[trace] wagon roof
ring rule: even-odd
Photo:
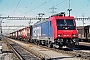
[[[85,29],[89,29],[90,27],[90,25],[88,25],[83,28]]]
[[[83,29],[85,27],[83,26],[78,26],[77,29]]]

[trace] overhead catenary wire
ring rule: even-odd
[[[65,0],[55,5],[56,6],[57,6],[67,1]]]
[[[26,9],[27,8],[35,2],[35,0],[32,1],[32,2],[23,8],[24,9]],[[20,14],[20,16],[21,16],[21,15]]]
[[[14,15],[21,1],[22,0],[19,0],[17,5],[14,11],[13,15]]]
[[[34,10],[38,8],[51,1],[52,0],[49,0],[40,5],[30,10],[25,13],[26,14],[29,12]]]
[[[35,0],[32,1],[32,2],[25,7],[26,8],[35,2]]]
[[[89,4],[87,5],[86,5],[80,8],[73,10],[74,14],[76,12],[78,11],[81,11],[82,9],[86,9],[85,8],[90,6]],[[76,13],[76,14],[77,14],[78,13]],[[76,15],[76,17],[77,17],[77,16]]]
[[[86,5],[82,7],[75,10],[72,10],[75,12],[85,8],[89,6],[90,5]]]
[[[63,1],[53,6],[55,7],[67,1],[65,0],[63,0]],[[49,10],[44,11],[44,13],[50,10],[48,9]]]
[[[17,5],[12,16],[14,15],[21,1],[22,0],[19,0]],[[15,3],[14,2],[14,4],[15,4]],[[9,20],[9,22],[10,22],[10,21]]]
[[[27,8],[35,2],[35,0],[33,0],[31,3],[24,7],[26,9]],[[21,15],[20,14],[20,16],[21,16]]]

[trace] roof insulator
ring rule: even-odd
[[[50,17],[57,16],[65,16],[65,12],[60,12],[62,13],[55,14]]]

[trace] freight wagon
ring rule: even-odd
[[[80,41],[90,41],[90,25],[88,25],[86,26],[82,27],[84,26],[79,27],[81,26],[77,27],[78,33],[79,42]]]
[[[12,38],[15,39],[15,32],[12,32]]]
[[[12,38],[12,33],[10,33],[10,38]]]
[[[30,41],[31,37],[31,32],[32,28],[31,30],[32,26],[28,26],[30,27],[26,27],[21,29],[14,32],[10,33],[10,37],[16,39],[27,41]]]
[[[18,32],[16,31],[9,34],[11,35],[7,37],[9,37],[13,39],[18,39]]]
[[[21,30],[21,32],[22,40],[27,41],[29,41],[30,42],[32,34],[31,35],[32,31],[32,26],[28,26],[30,27],[26,27]]]

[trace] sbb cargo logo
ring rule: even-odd
[[[41,36],[41,26],[33,28],[33,36]]]

